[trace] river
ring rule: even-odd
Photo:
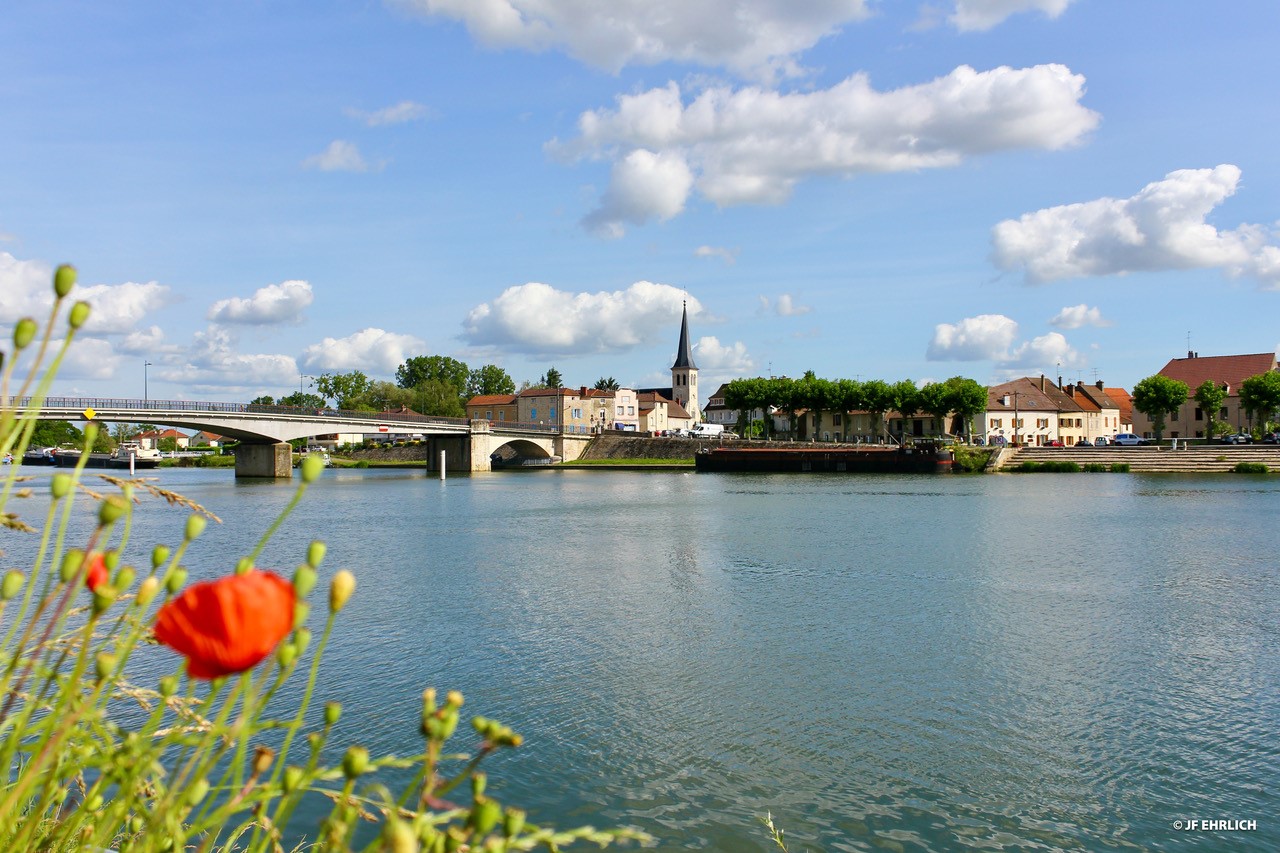
[[[501,800],[529,808],[533,822],[635,826],[658,837],[657,849],[770,850],[760,818],[771,812],[792,850],[1271,850],[1280,846],[1280,570],[1277,561],[1280,477],[1077,475],[899,476],[700,475],[690,472],[537,471],[435,479],[418,471],[330,470],[317,482],[260,564],[290,571],[316,536],[330,545],[324,575],[342,566],[356,572],[360,584],[326,658],[320,697],[344,702],[341,736],[383,753],[413,751],[422,688],[460,689],[470,711],[503,720],[525,736],[525,746],[491,762],[490,791]],[[186,560],[194,577],[228,572],[292,494],[292,483],[235,482],[229,471],[163,470],[160,480],[221,516]],[[183,516],[151,498],[137,515],[136,542],[176,541]],[[1254,831],[1177,830],[1174,821],[1255,820]]]

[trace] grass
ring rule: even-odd
[[[994,452],[994,448],[978,447],[973,447],[962,445],[955,445],[951,448],[954,454],[953,466],[956,470],[964,472],[974,472],[983,471]]]

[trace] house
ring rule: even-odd
[[[1244,431],[1250,426],[1249,421],[1240,404],[1239,389],[1244,379],[1278,369],[1275,352],[1221,356],[1200,357],[1198,353],[1189,351],[1186,358],[1171,359],[1158,374],[1185,383],[1192,398],[1168,415],[1163,436],[1170,438],[1205,437],[1206,417],[1194,400],[1195,389],[1207,380],[1224,387],[1228,394],[1215,420],[1227,423],[1233,431]],[[1133,411],[1133,431],[1146,438],[1154,438],[1154,426],[1147,415]]]
[[[587,433],[601,431],[613,406],[613,392],[584,387],[576,389],[557,388],[542,388],[526,389],[516,395],[517,420],[524,423],[554,426],[567,433]]]
[[[654,392],[642,392],[637,395],[639,410],[639,431],[651,434],[659,434],[670,430],[691,428],[694,418],[676,401],[669,400]]]
[[[189,444],[190,447],[206,446],[216,448],[220,446],[225,440],[222,436],[206,431],[199,431],[191,436]]]
[[[1042,375],[1038,379],[1024,377],[988,388],[987,410],[975,418],[974,433],[990,444],[1006,444],[1042,446],[1056,439],[1070,446],[1086,437],[1086,414],[1081,405]]]
[[[498,394],[496,395],[481,395],[474,397],[467,401],[466,406],[467,418],[474,420],[486,420],[497,423],[514,422],[518,420],[518,409],[515,394]]]
[[[708,399],[708,403],[702,410],[702,418],[704,422],[722,425],[726,431],[741,433],[745,431],[739,428],[738,422],[741,412],[726,405],[724,396],[727,383],[722,385]],[[757,408],[747,414],[749,422],[763,421],[766,416],[762,409]],[[779,411],[777,407],[769,406],[769,416],[774,418]],[[775,433],[777,432],[775,421]]]
[[[638,394],[636,390],[632,389],[621,388],[614,391],[612,399],[613,403],[612,421],[606,421],[606,428],[623,431],[636,432],[640,430],[640,420]]]
[[[1118,408],[1118,413],[1120,432],[1125,433],[1133,433],[1133,415],[1132,398],[1128,391],[1122,388],[1104,388],[1104,393],[1115,402]]]
[[[139,433],[135,438],[143,449],[159,449],[160,442],[170,439],[174,440],[176,448],[185,449],[190,445],[190,437],[186,434],[172,428],[160,430],[153,430]]]
[[[1119,404],[1107,393],[1103,382],[1099,381],[1092,385],[1082,383],[1068,384],[1062,387],[1062,391],[1080,406],[1083,414],[1084,430],[1083,437],[1091,442],[1098,437],[1110,438],[1120,432],[1126,432],[1122,425]]]

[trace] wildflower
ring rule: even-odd
[[[195,584],[159,609],[154,632],[157,640],[187,657],[190,677],[210,679],[245,671],[263,660],[292,629],[295,599],[292,584],[274,574],[254,569],[246,573]]]
[[[109,580],[109,574],[103,554],[99,552],[94,552],[87,557],[87,568],[85,576],[85,585],[91,591],[95,591]]]

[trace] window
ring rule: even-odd
[[[493,411],[489,410],[485,412],[485,419],[490,421],[493,419],[492,416],[492,412]]]
[[[536,407],[531,409],[531,420],[537,420],[538,416],[538,411]]]
[[[1178,420],[1178,410],[1174,410],[1170,412],[1168,418],[1170,422]]]
[[[627,414],[630,415],[635,415],[635,407],[633,406],[628,406],[627,409]]]
[[[575,419],[582,419],[582,410],[579,408],[574,408],[572,411],[572,417]]]
[[[504,421],[505,419],[505,412],[503,411],[499,411],[498,416],[498,420],[500,421]]]
[[[1219,415],[1219,419],[1224,420],[1228,419],[1228,409],[1225,407],[1221,407]]]
[[[837,426],[841,424],[841,414],[835,413],[832,417],[832,423]]]
[[[555,407],[549,407],[549,418],[554,421],[556,417],[556,411]]]
[[[993,428],[999,428],[1003,426],[1002,419],[1000,418],[991,418],[990,421],[990,426]]]
[[[1036,421],[1036,428],[1048,428],[1049,424],[1049,418],[1038,418]]]
[[[1194,418],[1197,421],[1204,421],[1204,411],[1199,407],[1195,407]]]

